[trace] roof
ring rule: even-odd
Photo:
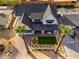
[[[50,5],[48,5],[43,17],[43,20],[48,20],[46,18],[51,15],[53,15],[51,9]]]
[[[79,26],[79,14],[70,14],[62,16],[62,19],[61,20],[63,24],[74,26]]]
[[[73,1],[78,1],[76,0],[22,0],[22,3],[27,5],[28,4],[48,4],[52,3],[50,4],[61,4],[59,3],[64,4],[68,3],[68,4],[72,2]],[[50,2],[50,3],[49,3],[49,2]]]
[[[6,15],[1,13],[0,14],[0,25],[1,25],[5,26],[8,22],[8,19]]]
[[[58,30],[58,25],[51,25],[53,24],[49,25],[50,24],[46,25],[40,24],[32,23],[33,30],[39,31],[43,30],[48,31]]]
[[[59,2],[57,1],[62,2],[65,1],[63,2],[70,1],[77,1],[75,0],[53,0],[55,1]]]
[[[46,24],[44,25],[44,24],[42,24],[41,22],[40,23],[37,23],[37,22],[34,23],[32,22],[32,19],[40,19],[43,20],[43,15],[45,17],[51,16],[52,14],[55,14],[53,16],[57,20],[57,18],[56,18],[56,11],[55,8],[53,7],[54,5],[52,5],[47,8],[48,5],[30,5],[25,7],[26,9],[25,9],[25,14],[23,19],[22,22],[23,24],[28,25],[32,30],[37,30],[38,31],[38,30],[45,30],[48,31],[48,30],[57,30],[58,29],[58,25],[56,25],[56,24],[54,25],[54,24],[48,24],[47,26]],[[50,11],[49,8],[54,11],[53,12],[52,11],[47,15],[47,14],[45,14],[45,11],[48,9],[49,11],[46,12],[46,13]],[[31,17],[29,18],[29,16]],[[45,15],[44,15],[45,14]],[[45,15],[46,15],[46,16]],[[50,29],[49,29],[50,28]]]
[[[21,16],[23,14],[25,6],[17,5],[16,7],[15,5],[14,11],[16,16]]]
[[[36,5],[19,5],[15,6],[14,11],[16,15],[17,16],[21,16],[25,10],[26,13],[27,11],[27,15],[30,16],[32,12],[44,12],[46,9],[47,5],[43,4],[38,5],[40,4]]]
[[[42,20],[44,13],[40,12],[42,13],[38,12],[34,12],[36,13],[31,13],[31,18],[34,19],[38,19]]]
[[[53,7],[51,11],[51,6],[49,4],[44,14],[43,19],[43,24],[47,24],[46,20],[53,20],[54,21],[53,24],[58,24],[57,19],[55,16],[56,16],[55,13],[54,9],[53,11],[54,7]]]
[[[12,7],[4,6],[0,6],[0,25],[6,27],[8,23],[9,19],[9,16],[13,11]]]

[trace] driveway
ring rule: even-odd
[[[64,46],[67,56],[67,58],[71,57],[73,57],[75,59],[79,59],[79,42],[77,38],[73,39],[72,39],[68,36],[65,37],[63,42]],[[71,58],[71,59],[72,59],[73,58]]]
[[[14,45],[13,50],[14,50],[12,55],[10,56],[8,56],[4,53],[0,55],[0,59],[33,59],[33,58],[27,54],[27,51],[25,46],[24,41],[21,37],[17,36],[16,38],[15,36],[16,43]]]

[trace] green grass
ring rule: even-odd
[[[38,37],[38,44],[57,44],[56,37]]]

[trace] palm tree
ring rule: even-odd
[[[27,43],[25,37],[24,33],[28,30],[27,29],[25,26],[17,26],[17,28],[15,29],[18,34],[19,32],[19,34],[24,40],[25,46],[26,44],[27,53],[30,53]]]
[[[15,29],[17,33],[19,33],[22,38],[23,38],[27,49],[27,53],[29,53],[30,52],[28,48],[27,44],[24,33],[25,33],[26,29],[27,30],[25,26],[17,26],[17,28]]]
[[[17,28],[15,29],[17,33],[18,33],[22,36],[23,36],[26,30],[26,27],[24,26],[17,26]]]
[[[60,24],[60,29],[61,33],[60,34],[60,38],[59,39],[61,40],[59,40],[57,48],[53,51],[56,53],[57,52],[65,36],[65,34],[69,35],[70,37],[72,33],[72,27],[68,25],[66,25]]]

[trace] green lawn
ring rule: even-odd
[[[38,44],[57,44],[56,37],[38,37]]]

